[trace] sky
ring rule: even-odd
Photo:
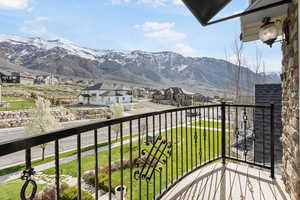
[[[213,25],[203,27],[183,4],[180,0],[0,0],[0,34],[13,34],[32,37],[40,37],[44,39],[62,39],[71,41],[81,46],[90,48],[101,49],[130,50],[141,50],[154,52],[161,51],[173,51],[187,56],[198,57],[212,57],[225,59],[225,51],[228,59],[233,58],[232,47],[233,40],[239,37],[240,33],[240,20],[236,19]],[[265,65],[266,72],[281,71],[281,46],[278,42],[271,48],[259,41],[244,43],[245,65],[254,70],[255,57],[257,49],[262,55]],[[245,9],[248,4],[248,0],[233,0],[216,18],[230,15],[236,13]]]

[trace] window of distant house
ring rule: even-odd
[[[95,95],[96,97],[96,93],[92,93],[93,98]]]

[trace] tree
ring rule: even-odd
[[[40,97],[39,96],[35,102],[36,106],[36,107],[33,111],[31,118],[25,126],[25,134],[30,136],[43,133],[47,133],[47,132],[55,130],[61,127],[61,126],[55,118],[51,113],[50,102]],[[44,160],[45,154],[45,150],[47,143],[40,145],[40,147],[42,151],[42,160]]]
[[[111,107],[112,114],[112,118],[118,118],[123,116],[124,114],[124,108],[123,104],[117,103],[115,105],[114,103]],[[112,126],[112,128],[113,132],[116,134],[116,138],[117,140],[121,129],[121,125],[120,124],[116,124]]]

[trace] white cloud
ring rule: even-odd
[[[198,52],[190,46],[186,44],[182,43],[177,43],[175,46],[175,51],[182,54],[186,56],[199,56]]]
[[[144,4],[149,5],[155,7],[163,6],[167,4],[166,3],[170,0],[110,0],[112,4],[116,4],[129,3],[134,2],[140,4]]]
[[[135,25],[135,28],[138,28],[143,30],[144,31],[160,30],[164,29],[168,29],[172,28],[175,24],[176,23],[167,23],[151,22],[145,22],[144,24],[140,25]]]
[[[153,38],[161,39],[174,40],[180,40],[186,38],[186,35],[183,33],[178,32],[171,29],[175,26],[175,23],[165,22],[166,23],[154,22],[145,22],[144,24],[140,25],[135,25],[134,27],[139,29],[145,32],[144,36],[146,37]]]
[[[0,9],[26,9],[28,6],[28,0],[0,0]]]
[[[171,40],[180,40],[186,38],[186,35],[184,33],[180,33],[172,30],[170,29],[164,29],[159,31],[153,32],[145,33],[145,36],[151,38],[159,38]]]
[[[47,33],[47,28],[42,24],[41,23],[49,20],[49,18],[44,16],[40,16],[30,20],[24,21],[24,22],[21,28],[20,29],[21,32],[32,35],[41,35]]]
[[[172,0],[172,3],[176,5],[183,5],[183,4],[182,0]]]

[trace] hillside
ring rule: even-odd
[[[129,51],[99,50],[81,47],[69,41],[59,40],[44,40],[40,38],[29,38],[12,35],[0,35],[0,57],[17,66],[22,66],[22,69],[35,70],[46,72],[50,72],[59,75],[95,79],[119,81],[137,84],[145,84],[165,86],[173,85],[190,86],[201,88],[214,89],[218,90],[227,89],[231,87],[237,67],[228,61],[213,58],[203,57],[185,57],[177,53],[167,51],[161,52]],[[247,89],[248,83],[255,79],[255,74],[246,68],[242,68],[241,87]]]

